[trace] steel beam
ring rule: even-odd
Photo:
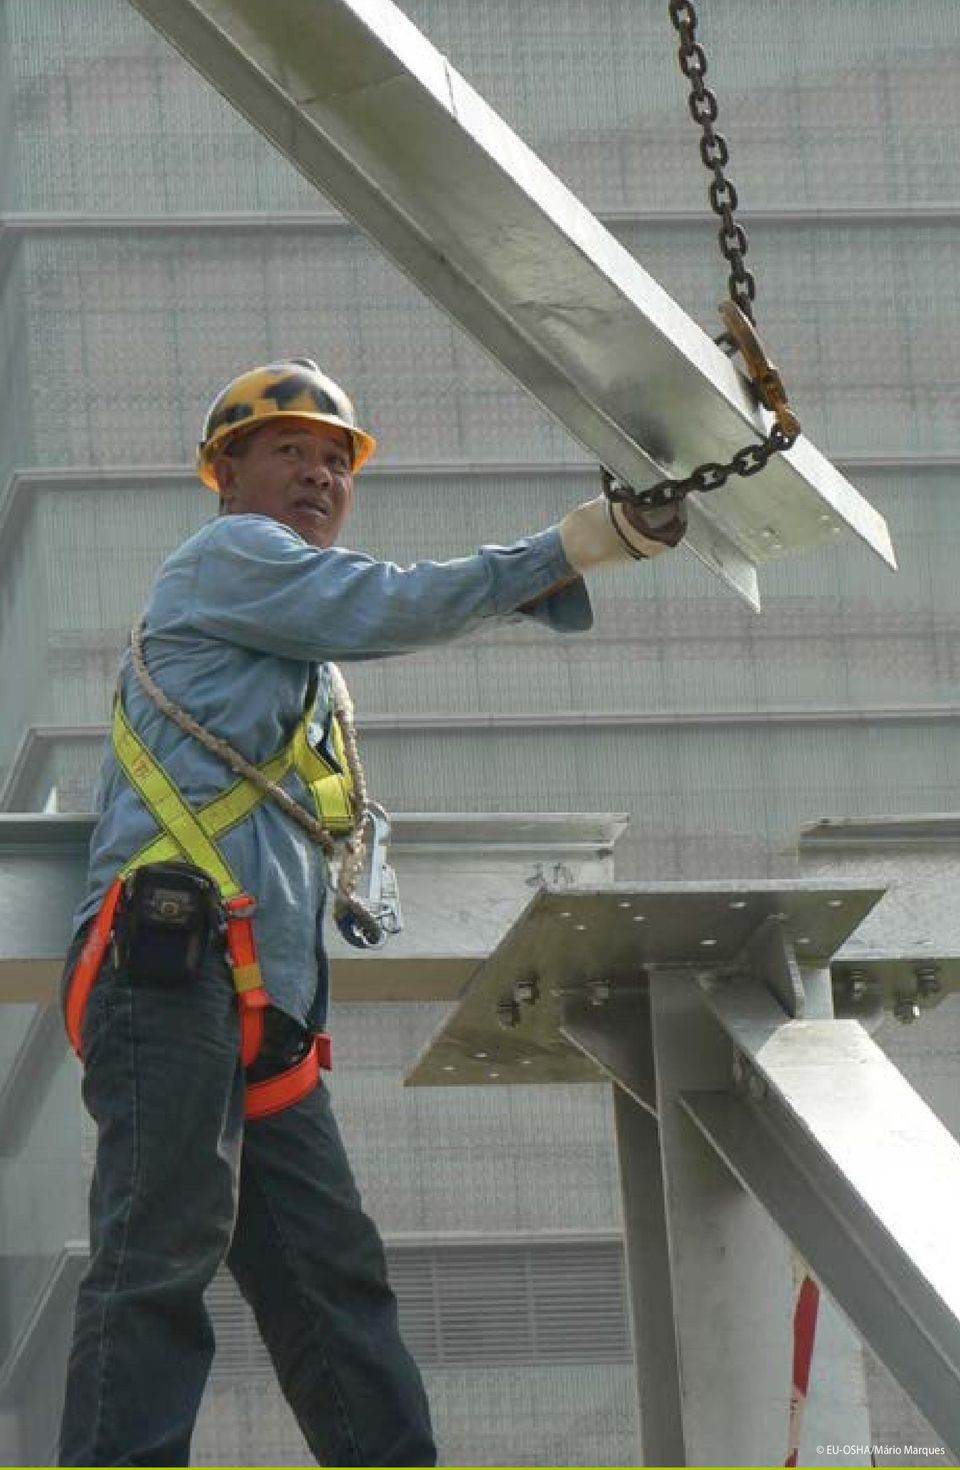
[[[953,1245],[953,1221],[960,1208],[960,1147],[858,1023],[833,1017],[833,993],[857,1010],[850,988],[863,987],[874,1008],[900,1006],[905,986],[928,981],[921,1003],[929,1007],[960,986],[954,916],[931,928],[920,922],[926,910],[888,903],[880,891],[822,879],[778,883],[627,885],[539,893],[475,976],[407,1080],[428,1085],[613,1080],[646,1463],[768,1464],[784,1458],[791,1373],[793,1283],[801,1258],[825,1288],[801,1444],[802,1463],[867,1463],[866,1448],[831,1456],[826,1445],[868,1446],[870,1439],[861,1349],[852,1323],[950,1446],[960,1449],[960,1273]]]
[[[735,983],[711,987],[708,1002],[743,1058],[742,1094],[688,1092],[681,1103],[745,1185],[765,1206],[810,1263],[817,1276],[944,1440],[960,1453],[960,1267],[953,1241],[953,1222],[960,1211],[960,1145],[856,1021],[789,1021],[773,1000],[756,985]]]
[[[765,419],[746,380],[708,337],[466,82],[390,0],[133,0],[137,7],[233,105],[555,416],[591,455],[639,487],[662,475],[682,476],[704,460],[722,461],[763,434]],[[690,548],[753,607],[759,607],[757,565],[830,539],[848,527],[892,567],[896,563],[884,520],[808,440],[801,438],[788,455],[776,457],[757,479],[739,479],[691,507]]]
[[[687,1464],[741,1466],[782,1464],[786,1453],[790,1380],[791,1246],[757,1201],[740,1187],[710,1144],[691,1125],[677,1105],[678,1096],[692,1087],[723,1087],[730,1077],[731,1047],[700,999],[692,975],[666,968],[651,975],[651,1006],[656,1064],[664,1193],[676,1334],[682,1366],[682,1411]]]
[[[622,1194],[627,1273],[636,1366],[642,1464],[649,1466],[673,1466],[687,1464],[683,1417],[683,1401],[676,1327],[674,1291],[670,1263],[660,1135],[656,1119],[618,1086],[614,1090],[614,1112]]]
[[[627,822],[619,814],[411,814],[395,815],[391,851],[399,876],[405,928],[380,951],[354,951],[331,929],[329,945],[335,999],[362,1001],[452,1000],[550,873],[564,874],[571,883],[612,876],[612,851]],[[93,818],[79,815],[0,815],[0,1002],[53,1002],[71,929],[71,916],[82,894]]]

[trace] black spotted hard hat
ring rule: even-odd
[[[201,481],[214,492],[218,489],[212,466],[216,457],[236,434],[270,420],[285,419],[317,422],[344,429],[353,443],[353,470],[357,472],[376,450],[376,439],[356,425],[354,407],[348,395],[309,358],[293,358],[254,368],[236,377],[218,392],[207,413],[198,450],[198,470]]]

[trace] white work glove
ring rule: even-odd
[[[598,566],[656,557],[679,543],[686,531],[686,513],[683,501],[664,507],[645,510],[620,502],[613,502],[601,495],[570,512],[560,522],[559,529],[565,555],[571,566],[580,574]]]

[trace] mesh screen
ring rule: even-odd
[[[952,0],[925,0],[922,23],[898,0],[809,0],[805,5],[756,7],[750,0],[731,0],[720,13],[701,16],[700,34],[710,57],[710,80],[721,100],[720,122],[734,149],[734,177],[748,206],[931,202],[955,196],[954,136],[960,122],[954,77],[960,57],[960,16]],[[18,135],[20,208],[149,212],[329,207],[120,0],[8,0],[12,119]],[[701,207],[706,194],[665,9],[618,0],[489,0],[482,6],[450,5],[444,0],[406,0],[402,7],[558,174],[595,209]]]
[[[960,624],[955,471],[873,472],[863,487],[890,522],[903,570],[894,579],[851,542],[767,570],[764,617],[754,619],[689,557],[595,579],[596,627],[567,643],[518,625],[396,662],[348,671],[362,714],[537,715],[537,729],[371,730],[365,746],[373,790],[395,810],[629,810],[633,821],[617,851],[619,877],[694,878],[791,872],[798,825],[821,816],[953,810],[960,768],[955,710]],[[399,561],[446,556],[551,523],[596,486],[556,471],[583,452],[366,242],[348,228],[155,232],[116,228],[0,236],[0,489],[20,465],[187,465],[209,396],[238,367],[285,352],[314,352],[350,389],[390,460],[432,465],[422,479],[385,474],[362,483],[355,543]],[[734,0],[700,17],[737,185],[747,210],[808,211],[807,218],[749,224],[763,328],[810,434],[833,454],[957,456],[957,241],[952,223],[895,217],[915,205],[955,209],[960,9],[953,0],[811,0],[790,7]],[[0,18],[0,208],[63,215],[316,211],[329,221],[330,207],[146,26],[126,0],[5,0]],[[620,0],[403,0],[403,7],[591,207],[638,216],[615,231],[648,269],[710,331],[724,280],[665,8]],[[397,1079],[444,1011],[441,1007],[337,1007],[337,1106],[368,1205],[387,1230],[610,1230],[619,1211],[608,1099],[602,1088],[403,1092]],[[162,556],[213,511],[205,496],[151,479],[41,492],[0,530],[0,779],[31,724],[94,725],[106,717],[117,654]],[[431,1368],[429,1383],[447,1463],[634,1463],[637,1455],[633,1370],[625,1362],[553,1362]],[[91,1130],[80,1122],[72,1061],[37,1110],[29,1148],[1,1165],[0,1208],[7,1329],[23,1319],[63,1239],[81,1233]],[[305,1448],[272,1385],[214,1382],[194,1446],[196,1463],[304,1463]],[[64,810],[88,806],[97,756],[90,741],[42,742],[19,799],[34,809],[56,784]],[[42,1363],[17,1409],[20,1457],[49,1461],[68,1328],[58,1318]],[[951,718],[833,723],[716,724],[727,713],[940,707]],[[703,724],[588,725],[596,715],[707,715]],[[955,1071],[926,1057],[916,1063],[947,1116]],[[809,213],[870,206],[884,215],[858,225]],[[490,1342],[514,1322],[510,1292],[489,1319]],[[426,1355],[438,1352],[435,1321],[419,1316]],[[697,212],[686,224],[641,218],[665,209]],[[581,726],[549,723],[559,711],[584,715]],[[485,476],[457,473],[458,461],[488,466]],[[492,468],[519,461],[524,476]]]
[[[191,463],[203,413],[217,386],[246,364],[311,349],[353,393],[389,461],[566,461],[582,452],[563,431],[366,243],[351,233],[296,233],[274,236],[148,235],[33,240],[26,244],[26,300],[35,377],[61,409],[47,420],[35,454],[43,464]],[[808,434],[835,455],[950,451],[956,445],[960,384],[954,342],[958,330],[955,232],[948,223],[764,227],[753,230],[763,329],[779,360]],[[714,332],[725,277],[698,227],[622,227],[620,238],[703,327]]]

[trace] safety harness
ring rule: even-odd
[[[217,842],[274,793],[284,777],[294,770],[309,789],[316,816],[296,807],[328,839],[358,833],[358,788],[363,791],[363,779],[348,717],[335,707],[328,736],[333,759],[328,759],[310,743],[309,732],[318,690],[314,680],[293,737],[284,749],[257,767],[242,766],[250,772],[199,809],[194,809],[130,724],[119,690],[114,703],[112,743],[119,764],[161,831],[128,862],[108,889],[73,971],[66,1003],[66,1027],[74,1049],[81,1060],[83,1015],[111,944],[127,878],[142,866],[181,859],[201,870],[217,885],[225,917],[225,942],[239,1004],[241,1061],[246,1069],[255,1061],[263,1041],[264,1013],[270,1002],[260,969],[253,924],[257,901],[243,890]],[[293,1105],[319,1083],[321,1069],[331,1069],[330,1037],[321,1032],[302,1061],[275,1076],[247,1085],[246,1117],[264,1117]],[[143,684],[142,625],[137,625],[133,639],[135,669]],[[166,707],[186,719],[185,713],[165,700]],[[148,694],[158,688],[146,680]],[[339,893],[338,898],[349,903],[349,894]]]

